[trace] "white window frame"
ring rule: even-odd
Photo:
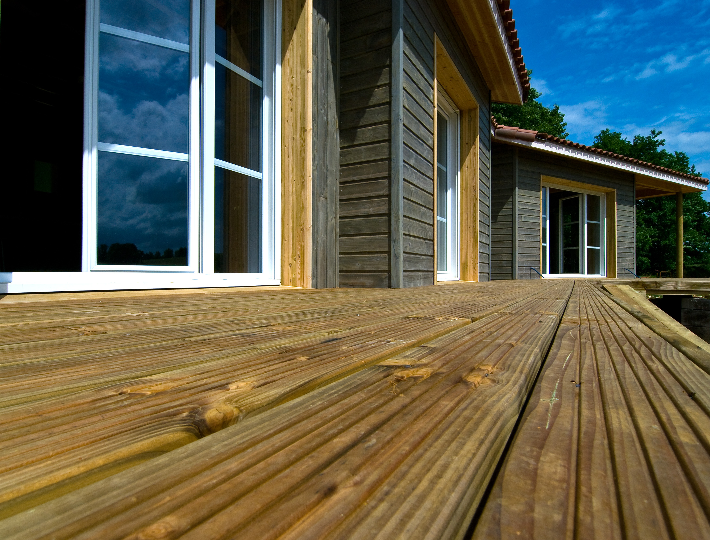
[[[601,191],[544,183],[540,186],[547,189],[543,191],[543,196],[547,196],[547,247],[546,252],[542,256],[547,256],[548,266],[548,273],[542,273],[547,278],[606,278],[606,235],[607,231],[606,214],[606,193]],[[584,273],[560,273],[556,274],[550,273],[550,240],[550,187],[574,193],[578,196],[580,207],[580,224],[579,265]],[[600,196],[600,267],[602,272],[598,274],[587,274],[587,240],[588,236],[587,227],[588,223],[587,216],[587,195]],[[559,221],[558,226],[560,231],[558,240],[559,248],[559,268],[562,268],[562,228],[561,201],[557,201],[559,205]]]
[[[438,256],[435,262],[437,269],[437,281],[455,281],[460,279],[460,199],[460,111],[441,86],[437,87],[437,112],[446,117],[448,130],[447,137],[447,199],[446,203],[447,211],[447,271],[438,271]],[[438,227],[438,202],[435,211],[436,226]],[[439,166],[437,158],[437,184],[438,182]],[[434,188],[438,191],[438,186]]]
[[[214,0],[192,0],[191,6],[189,132],[189,154],[136,148],[118,145],[98,144],[98,48],[101,25],[99,18],[99,0],[88,0],[86,8],[84,108],[82,272],[0,272],[0,292],[51,292],[55,291],[217,287],[280,284],[280,250],[281,220],[280,189],[281,131],[280,126],[281,62],[281,0],[265,0],[264,20],[262,140],[262,202],[261,273],[214,273],[214,161],[214,136],[201,137],[207,117],[214,113],[214,97],[201,102],[206,95],[214,96],[214,78],[210,87],[210,69],[214,74]],[[113,266],[97,264],[97,167],[99,150],[188,162],[188,266]],[[103,25],[106,32],[183,51],[189,47],[179,43]],[[252,176],[253,172],[237,170]],[[236,167],[226,164],[231,171]],[[212,47],[206,46],[210,38]]]

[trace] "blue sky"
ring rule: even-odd
[[[681,0],[628,0],[624,3],[598,0],[579,2],[556,0],[512,0],[511,4],[526,66],[533,70],[532,85],[543,94],[539,101],[548,106],[558,104],[565,115],[570,140],[590,145],[595,135],[605,128],[620,132],[630,140],[637,134],[648,135],[651,129],[662,130],[668,151],[684,150],[706,179],[710,174],[710,0],[685,1]],[[705,192],[704,197],[710,201],[710,193]]]

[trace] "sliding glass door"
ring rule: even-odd
[[[93,0],[88,8],[86,133],[85,144],[84,270],[94,271],[179,272],[276,275],[275,234],[278,202],[275,197],[276,51],[277,22],[274,1],[220,0],[163,2],[152,0]]]
[[[589,192],[583,193],[570,191],[566,188],[551,186],[543,186],[541,208],[541,263],[544,275],[579,276],[603,276],[605,272],[605,198],[603,194]]]

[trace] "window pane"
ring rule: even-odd
[[[216,100],[215,107],[215,158],[253,170],[261,172],[262,124],[262,91],[260,87],[217,63],[215,67]]]
[[[250,273],[261,272],[261,232],[262,228],[261,217],[262,213],[261,204],[262,193],[260,180],[220,168],[215,166],[215,256],[214,271],[218,273]]]
[[[102,23],[182,43],[189,44],[190,12],[190,0],[172,0],[168,2],[162,2],[147,0],[101,0],[101,14],[100,19]]]
[[[448,122],[445,116],[439,113],[437,123],[437,136],[438,140],[437,145],[437,161],[440,167],[443,167],[445,172],[447,167],[447,148]]]
[[[579,221],[579,200],[576,196],[575,198],[566,199],[562,200],[563,223],[573,223]]]
[[[102,33],[100,37],[100,53],[98,138],[99,142],[186,153],[188,152],[189,103],[190,74],[189,69],[189,54],[108,34]]]
[[[575,223],[565,224],[563,227],[563,248],[570,248],[579,246],[579,224]]]
[[[448,256],[447,222],[438,220],[437,223],[437,271],[444,272],[448,270],[447,266]]]
[[[587,220],[599,222],[600,220],[600,203],[601,197],[593,195],[587,195]]]
[[[188,164],[184,162],[99,152],[98,205],[97,241],[98,249],[98,264],[130,264],[183,266],[187,264],[188,228]]]
[[[216,0],[215,53],[259,79],[262,80],[262,32],[263,2],[250,0]]]
[[[601,274],[601,253],[600,249],[588,248],[587,251],[587,274]]]
[[[576,247],[572,249],[563,249],[563,273],[572,273],[576,274],[580,272],[579,265],[579,251]]]
[[[547,187],[542,187],[542,197],[541,195],[542,203],[542,213],[543,217],[547,216]]]
[[[587,223],[587,245],[594,247],[601,247],[601,225],[598,223]]]

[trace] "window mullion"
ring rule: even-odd
[[[201,155],[200,149],[201,143],[200,94],[201,46],[201,5],[199,0],[193,0],[191,6],[190,59],[190,69],[191,79],[190,83],[189,144],[189,175],[188,184],[189,188],[188,221],[188,265],[194,272],[201,272],[201,246],[199,225],[201,216],[201,195],[200,191]]]
[[[202,187],[202,214],[201,247],[202,261],[201,270],[205,273],[214,273],[215,204],[215,90],[215,0],[205,0],[203,4],[202,35],[202,53],[201,57],[202,75],[202,130],[203,136],[201,165]]]

